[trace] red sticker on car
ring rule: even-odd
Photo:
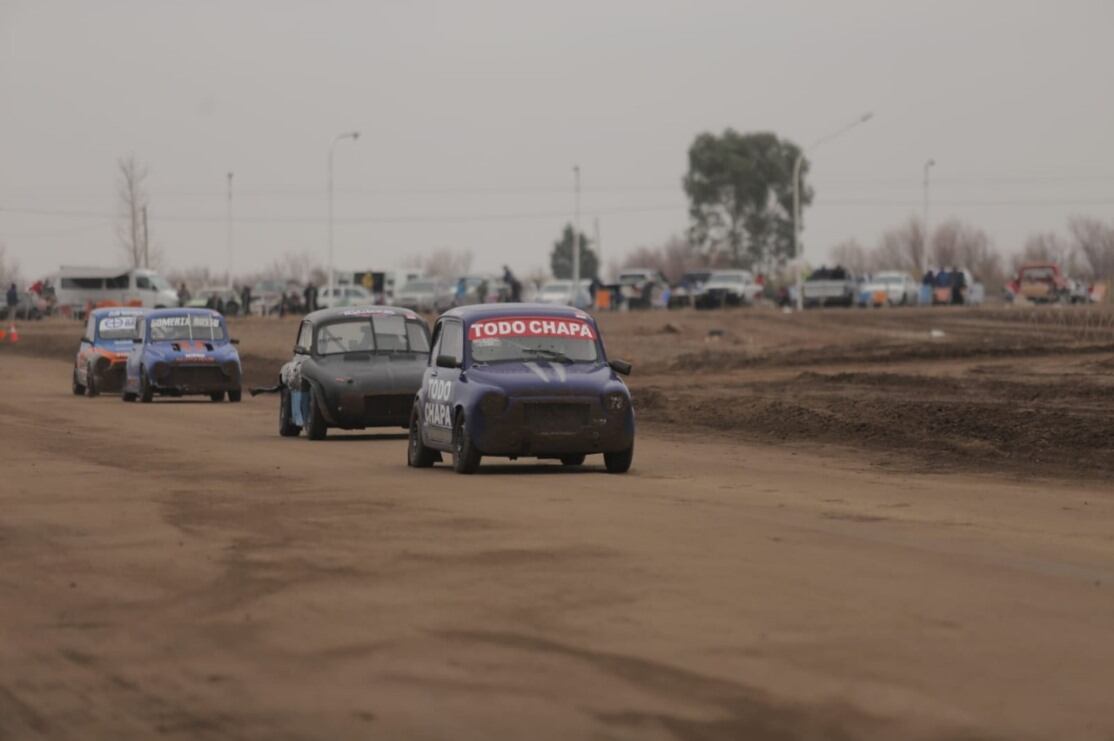
[[[473,341],[506,337],[554,337],[594,341],[597,338],[591,323],[577,319],[571,319],[547,317],[513,317],[478,321],[472,324],[469,330],[469,337]]]

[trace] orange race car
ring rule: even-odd
[[[91,397],[101,392],[119,392],[123,384],[128,356],[132,349],[138,320],[147,312],[144,308],[117,307],[96,309],[89,312],[84,333],[76,357],[73,371],[72,390],[75,395],[85,394]]]

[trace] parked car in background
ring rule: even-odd
[[[457,279],[453,293],[453,306],[460,306],[484,303],[489,303],[509,300],[510,294],[510,289],[500,276],[489,274],[475,274],[463,276]]]
[[[658,270],[647,268],[625,268],[619,274],[617,280],[621,297],[626,306],[631,309],[650,308],[664,305],[663,296],[668,283]]]
[[[334,308],[350,306],[368,306],[376,303],[373,293],[362,285],[346,284],[344,285],[334,285],[332,291],[327,287],[320,288],[317,297],[317,308]]]
[[[31,320],[39,320],[48,313],[50,308],[48,302],[39,295],[30,291],[20,291],[18,295],[18,302],[15,307],[14,316],[9,316],[9,309],[6,303],[0,302],[0,320],[20,319]]]
[[[984,287],[970,271],[966,269],[941,268],[931,271],[934,275],[929,304],[935,305],[979,305],[983,302],[985,291]],[[922,286],[922,300],[925,288]]]
[[[669,308],[678,308],[694,306],[694,298],[700,291],[713,272],[707,269],[706,271],[694,271],[686,272],[676,284],[671,288],[667,304]]]
[[[138,325],[147,310],[142,308],[126,308],[101,308],[89,312],[84,333],[75,357],[72,379],[72,392],[76,395],[96,396],[102,392],[116,393],[120,391],[124,383],[127,360],[135,344]]]
[[[199,289],[185,305],[190,308],[207,308],[215,310],[227,316],[234,316],[240,313],[241,297],[237,291],[227,286],[218,286]]]
[[[270,280],[263,280],[256,283],[252,288],[251,313],[258,315],[269,315],[296,311],[302,308],[303,300],[303,287],[294,281]]]
[[[83,316],[87,307],[135,306],[147,308],[166,308],[178,306],[178,295],[176,290],[155,271],[143,269],[99,268],[64,266],[48,279],[55,287],[56,306],[62,307],[78,316]]]
[[[897,306],[913,305],[917,303],[919,290],[919,284],[909,273],[901,271],[883,271],[868,277],[859,285],[858,304],[864,307]]]
[[[440,313],[452,307],[454,300],[454,291],[449,284],[434,278],[419,278],[408,282],[400,289],[396,289],[394,303],[399,307],[416,311],[432,313]]]
[[[1020,266],[1016,275],[1005,287],[1005,300],[1010,301],[1027,301],[1033,303],[1085,303],[1090,301],[1090,292],[1085,284],[1065,276],[1058,265],[1053,263],[1028,263]]]
[[[829,268],[822,266],[813,272],[803,284],[803,302],[806,307],[835,306],[850,307],[854,305],[859,294],[860,282],[854,273],[840,266]],[[791,291],[795,299],[795,286]]]
[[[573,306],[586,310],[592,308],[591,285],[591,280],[581,280],[578,290],[574,293],[572,280],[552,280],[543,285],[537,296],[536,301],[541,304],[564,305]]]
[[[756,282],[752,273],[745,270],[718,270],[712,272],[693,299],[695,307],[703,309],[750,305],[754,303],[762,296],[763,287]]]

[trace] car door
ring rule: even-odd
[[[454,318],[446,318],[439,321],[435,331],[435,342],[430,357],[430,364],[426,371],[423,392],[423,428],[426,440],[430,445],[447,446],[452,442],[453,411],[459,399],[459,385],[464,354],[462,322]],[[438,364],[438,358],[452,359],[455,367],[443,367]]]

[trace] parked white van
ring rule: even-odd
[[[147,308],[167,308],[179,306],[177,291],[163,278],[154,271],[145,269],[107,268],[96,268],[64,266],[52,277],[58,307],[68,307],[80,316],[88,307],[113,306],[141,306]]]

